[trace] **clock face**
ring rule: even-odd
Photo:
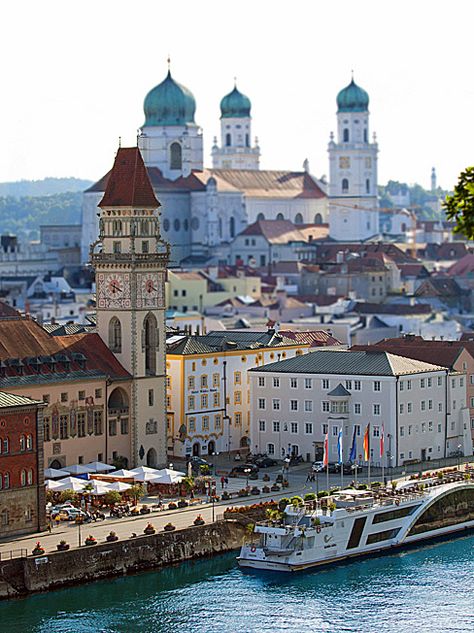
[[[130,281],[129,274],[123,274],[122,273],[99,273],[96,278],[97,282],[97,299],[99,308],[116,308],[121,309],[129,308],[131,304],[130,299]]]
[[[111,275],[107,275],[105,279],[105,293],[108,298],[115,299],[120,297],[123,295],[124,287],[123,279],[117,274],[113,274]]]
[[[141,307],[154,308],[163,307],[164,301],[164,278],[163,274],[154,272],[155,273],[147,273],[140,275],[138,287],[137,307]]]

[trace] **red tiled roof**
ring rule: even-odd
[[[431,341],[425,340],[420,337],[413,337],[412,341],[405,338],[384,340],[372,345],[358,345],[351,348],[352,351],[373,351],[377,350],[397,354],[397,355],[450,368],[454,368],[456,362],[463,349],[468,347],[457,341]]]
[[[305,241],[304,237],[293,223],[288,220],[259,220],[249,226],[240,233],[240,235],[249,236],[263,236],[268,242],[275,243],[285,243],[289,241]]]
[[[18,317],[20,316],[17,310],[16,310],[9,305],[4,302],[0,302],[0,318],[9,317]]]
[[[132,148],[121,148],[118,150],[112,170],[109,175],[104,195],[99,205],[102,207],[110,206],[127,207],[146,207],[157,208],[160,204],[155,195],[145,166],[140,151],[136,146]]]
[[[420,277],[418,276],[426,277],[430,275],[428,271],[423,264],[419,263],[415,264],[416,263],[401,263],[397,265],[401,273],[402,277]]]
[[[467,254],[451,266],[450,267],[447,272],[450,275],[455,276],[459,276],[471,274],[474,272],[474,254]]]
[[[50,334],[34,321],[28,318],[13,318],[0,320],[0,361],[5,361],[9,359],[23,359],[28,357],[49,356],[60,354],[66,354],[72,360],[70,370],[76,370],[80,368],[77,362],[73,361],[71,356],[73,352],[82,353],[86,358],[86,369],[96,369],[112,377],[125,378],[131,377],[128,373],[96,333],[86,333],[63,336],[54,336]],[[42,369],[42,373],[47,373],[48,369],[45,365]],[[25,366],[25,374],[29,373],[28,366]]]
[[[290,338],[300,343],[309,343],[311,348],[314,347],[318,347],[338,345],[342,344],[339,340],[332,336],[332,334],[324,330],[309,331],[291,330],[281,330],[279,333],[285,337]]]

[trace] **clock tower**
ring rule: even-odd
[[[91,246],[91,259],[96,275],[97,331],[132,377],[132,391],[129,406],[131,453],[134,465],[146,464],[152,466],[166,463],[166,408],[165,385],[166,352],[165,337],[165,278],[169,255],[169,244],[161,240],[158,210],[160,204],[154,194],[139,148],[120,148],[108,178],[106,190],[100,204],[99,241]]]

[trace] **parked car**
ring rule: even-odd
[[[197,456],[194,456],[190,458],[189,463],[191,463],[191,466],[193,473],[199,473],[200,471],[201,466],[205,466],[209,468],[209,470],[211,470],[213,466],[213,465],[202,458]]]
[[[312,470],[315,472],[321,472],[323,469],[324,471],[324,463],[321,461],[314,461],[312,465]]]
[[[54,515],[52,513],[52,518],[55,518],[57,515],[63,521],[70,521],[74,520],[78,517],[82,517],[85,520],[87,517],[86,513],[81,510],[77,508],[64,508]]]
[[[264,457],[257,458],[253,463],[260,468],[265,468],[275,466],[277,465],[277,461],[267,456],[262,456]]]
[[[330,463],[329,466],[329,473],[331,473],[336,474],[341,472],[341,465],[338,463]],[[343,474],[352,474],[353,472],[353,468],[351,463],[344,463],[343,466]]]
[[[228,476],[231,477],[249,477],[250,480],[254,476],[258,476],[259,467],[254,464],[241,464],[243,465],[234,466],[230,472]]]
[[[72,503],[68,502],[66,502],[66,503],[54,505],[49,510],[50,515],[57,514],[62,510],[67,509],[78,509]]]

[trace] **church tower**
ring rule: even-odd
[[[202,131],[196,124],[194,120],[196,105],[194,97],[190,90],[175,81],[169,69],[165,80],[151,90],[147,95],[144,102],[145,123],[141,129],[138,144],[147,167],[158,167],[165,178],[172,180],[190,175],[191,170],[203,170],[203,138]]]
[[[359,241],[367,239],[378,233],[377,162],[378,147],[374,135],[373,142],[369,142],[369,97],[366,91],[359,87],[352,79],[350,84],[338,93],[337,100],[337,140],[331,135],[328,149],[330,165],[329,212],[330,237],[337,240],[348,240]]]
[[[241,93],[235,85],[233,90],[222,99],[220,104],[221,114],[221,148],[217,144],[216,138],[212,150],[213,168],[251,170],[259,170],[260,149],[256,138],[254,147],[251,146],[251,103],[248,97]]]
[[[432,192],[436,192],[437,186],[437,179],[435,167],[432,167],[431,174],[431,190]]]
[[[133,378],[129,409],[132,459],[135,465],[147,464],[151,466],[166,463],[165,336],[165,278],[169,255],[169,245],[161,240],[158,213],[159,203],[154,194],[139,148],[119,148],[104,194],[100,204],[100,233],[98,242],[91,247],[91,259],[96,275],[97,330],[99,334]]]

